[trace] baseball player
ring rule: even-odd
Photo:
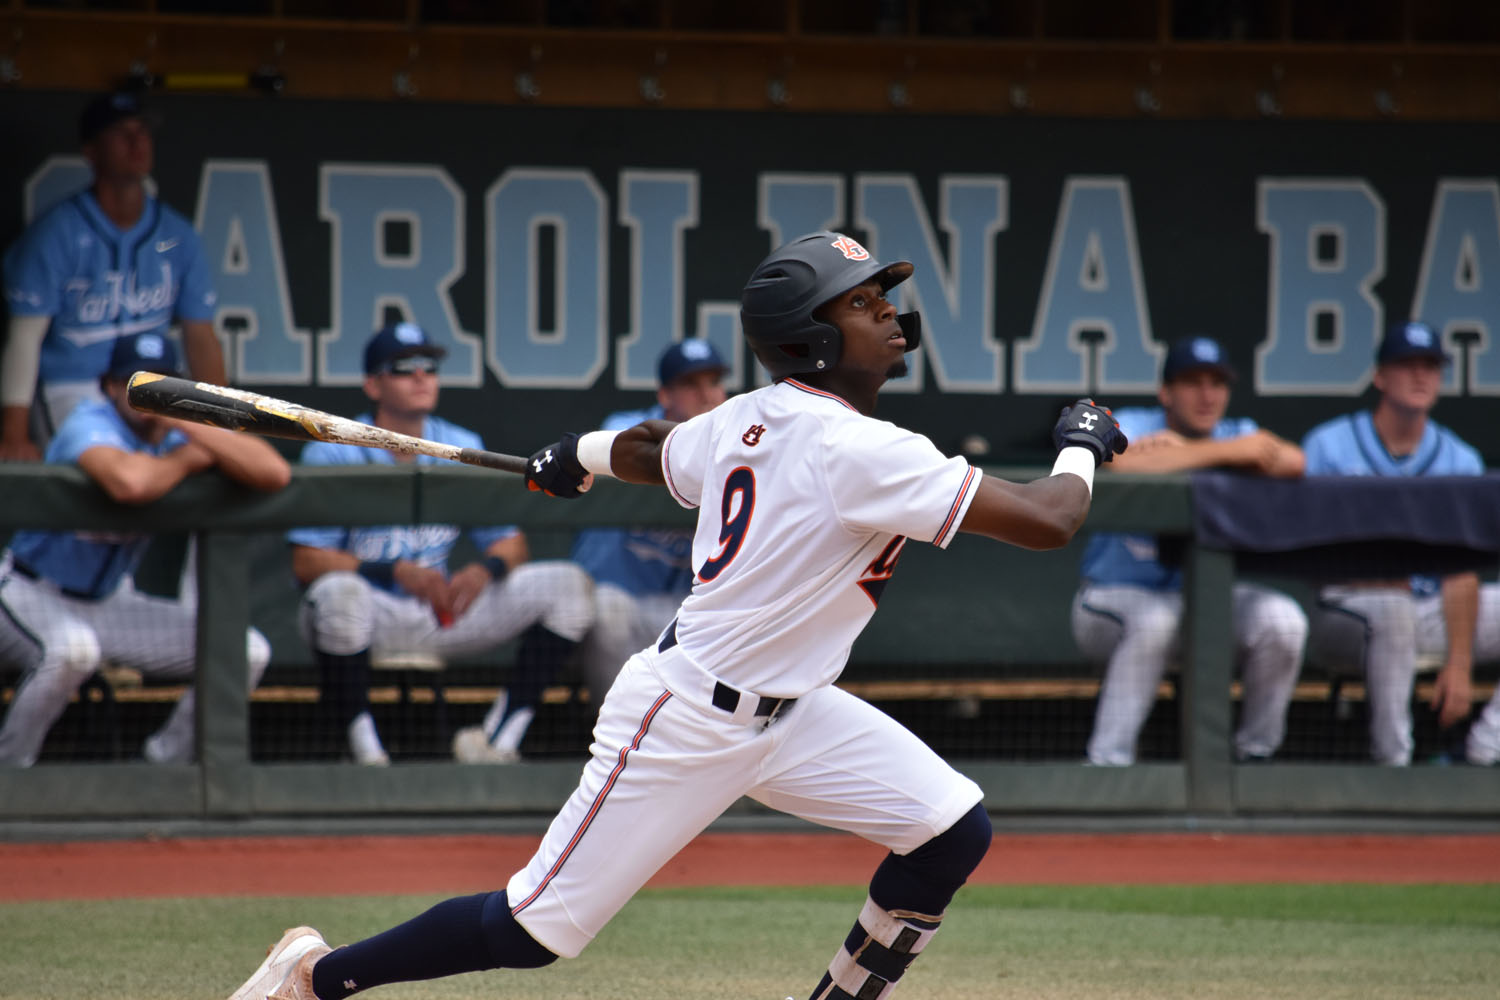
[[[95,175],[92,186],[62,201],[38,218],[4,256],[4,281],[10,316],[8,337],[0,361],[0,460],[33,460],[79,400],[99,398],[99,377],[107,371],[115,339],[143,332],[165,334],[174,319],[179,321],[189,369],[196,378],[222,385],[227,382],[222,353],[212,325],[216,300],[209,268],[191,223],[147,192],[146,182],[153,167],[154,147],[146,109],[136,94],[122,92],[97,96],[82,112],[78,125],[80,143]]]
[[[1418,576],[1408,580],[1328,586],[1321,590],[1310,643],[1316,654],[1364,664],[1370,723],[1370,753],[1377,764],[1409,765],[1413,748],[1411,702],[1417,653],[1443,654],[1444,663],[1435,681],[1432,703],[1444,728],[1463,721],[1472,709],[1472,662],[1500,659],[1500,584],[1482,584],[1473,572],[1440,577]],[[1378,347],[1374,383],[1380,397],[1375,409],[1335,418],[1311,430],[1304,440],[1308,475],[1448,476],[1484,474],[1480,455],[1450,430],[1429,418],[1441,390],[1443,366],[1450,361],[1434,331],[1422,322],[1393,325]],[[1495,696],[1469,731],[1466,749],[1470,762],[1490,765],[1500,759],[1500,695]]]
[[[850,236],[825,231],[796,239],[760,262],[741,296],[745,338],[776,381],[685,422],[648,421],[626,430],[570,435],[531,456],[528,484],[556,496],[575,497],[599,474],[666,487],[680,504],[700,511],[693,544],[694,588],[659,639],[629,658],[601,707],[590,762],[531,861],[500,891],[449,900],[397,928],[333,952],[310,927],[290,929],[233,999],[335,1000],[377,985],[498,967],[538,967],[577,954],[656,870],[741,796],[887,846],[857,922],[812,995],[820,1000],[886,996],[937,930],[949,900],[987,851],[992,834],[979,789],[896,721],[832,684],[893,573],[908,537],[946,547],[961,530],[1040,550],[1065,545],[1086,517],[1095,467],[1127,443],[1105,410],[1084,401],[1065,409],[1054,433],[1061,450],[1053,475],[1021,486],[985,476],[961,458],[946,459],[927,438],[872,417],[881,385],[906,371],[905,353],[919,345],[918,316],[898,313],[885,295],[913,272],[910,262],[879,263]]]
[[[0,663],[25,671],[0,731],[0,765],[29,766],[38,758],[45,736],[79,686],[104,660],[139,670],[145,676],[180,680],[192,678],[195,667],[196,607],[190,596],[172,600],[137,592],[131,575],[150,538],[132,533],[20,531],[0,559]],[[171,341],[154,332],[117,339],[101,386],[104,400],[80,402],[48,447],[46,461],[77,464],[114,502],[131,505],[149,503],[170,491],[186,476],[211,468],[260,491],[281,489],[291,478],[288,465],[264,439],[134,411],[125,400],[128,377],[138,369],[177,374],[176,353]],[[189,688],[160,729],[145,741],[144,757],[154,763],[187,762],[195,756],[194,695]],[[246,637],[250,687],[256,686],[269,661],[270,647],[262,633],[250,628]]]
[[[288,532],[294,574],[306,590],[299,612],[300,629],[320,665],[324,698],[357,763],[381,766],[389,762],[368,707],[371,649],[434,652],[445,657],[483,653],[519,635],[515,679],[490,708],[482,725],[460,729],[452,741],[455,758],[467,763],[508,763],[519,759],[519,747],[547,682],[593,623],[591,584],[582,569],[565,561],[529,562],[525,536],[514,526],[474,528],[469,534],[483,558],[448,574],[446,566],[460,530],[450,525],[302,528]],[[438,365],[446,353],[415,323],[395,323],[376,331],[366,344],[364,389],[375,408],[357,419],[379,427],[456,446],[482,448],[479,435],[433,415],[439,395]],[[369,447],[313,441],[301,452],[304,465],[430,464],[445,461],[429,456],[407,456]]]
[[[594,581],[596,621],[582,647],[582,661],[593,704],[598,706],[628,656],[661,634],[692,586],[692,530],[656,527],[587,529],[578,533],[571,558],[589,572]],[[602,430],[619,431],[648,420],[684,421],[714,408],[726,399],[722,381],[727,368],[717,351],[706,340],[686,339],[669,347],[658,360],[657,404],[645,409],[612,413],[603,423]]]
[[[1183,607],[1181,568],[1163,563],[1155,536],[1102,533],[1091,538],[1082,561],[1083,582],[1074,599],[1071,618],[1074,638],[1085,655],[1106,666],[1086,754],[1095,765],[1129,765],[1135,761],[1138,735],[1149,714],[1168,663],[1178,654]],[[1269,476],[1299,477],[1304,459],[1298,446],[1259,428],[1250,419],[1225,417],[1235,373],[1216,340],[1194,336],[1174,343],[1165,358],[1157,408],[1122,408],[1115,415],[1133,446],[1114,466],[1117,472],[1164,473],[1227,466]],[[1293,598],[1264,586],[1239,582],[1232,590],[1233,640],[1244,692],[1240,724],[1234,736],[1234,753],[1243,762],[1269,759],[1282,742],[1288,707],[1300,669],[1308,628],[1306,615]]]

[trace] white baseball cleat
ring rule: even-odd
[[[318,931],[308,926],[299,926],[287,930],[279,941],[268,950],[267,957],[244,984],[232,994],[229,1000],[317,1000],[311,985],[311,969],[318,959],[332,951]]]
[[[519,751],[511,748],[501,748],[493,746],[486,738],[483,728],[478,726],[461,728],[455,734],[452,741],[453,756],[460,762],[474,764],[509,764],[518,762],[521,758]]]

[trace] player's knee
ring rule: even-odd
[[[91,629],[84,626],[62,630],[56,634],[48,636],[46,653],[42,665],[43,669],[51,669],[66,673],[75,684],[80,684],[98,669],[102,660],[102,652],[97,634]]]
[[[1136,650],[1148,650],[1165,655],[1176,640],[1181,618],[1180,611],[1169,607],[1149,606],[1132,611],[1126,620],[1125,637]]]
[[[496,968],[539,968],[555,962],[559,956],[539,943],[520,925],[511,912],[507,893],[503,890],[491,893],[482,906],[481,923],[490,958]]]
[[[322,575],[310,585],[304,598],[310,612],[310,642],[318,650],[339,655],[348,655],[369,647],[373,631],[373,614],[370,598],[370,584],[356,573],[337,571]]]
[[[983,858],[991,843],[993,831],[988,815],[981,802],[973,807],[946,830],[905,855],[891,854],[883,861],[870,885],[870,897],[881,907],[888,910],[909,910],[936,915],[941,913]]]
[[[979,803],[952,825],[949,829],[928,843],[941,844],[940,856],[946,868],[946,874],[961,884],[978,866],[990,847],[993,836],[992,824],[983,804]]]
[[[546,564],[546,575],[543,581],[549,600],[539,623],[550,631],[570,641],[577,642],[583,638],[595,621],[594,588],[592,578],[581,567],[569,562],[557,561]]]
[[[249,685],[252,689],[258,685],[270,662],[271,648],[269,641],[258,629],[250,628],[246,636],[249,677]]]

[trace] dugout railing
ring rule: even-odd
[[[195,477],[150,507],[122,511],[73,469],[32,465],[0,466],[0,533],[22,528],[196,532],[197,541],[200,760],[195,765],[155,766],[139,762],[46,762],[25,770],[0,769],[0,820],[298,818],[418,815],[547,815],[571,792],[582,759],[540,760],[499,768],[423,760],[376,769],[335,762],[252,762],[242,635],[251,618],[250,536],[312,524],[518,523],[531,532],[564,532],[591,524],[688,524],[666,492],[604,482],[599,494],[578,503],[550,502],[519,488],[515,477],[461,468],[296,469],[291,486],[276,494],[253,494],[212,476]],[[1186,477],[1118,477],[1098,482],[1089,527],[1184,537],[1187,616],[1178,696],[1180,756],[1175,760],[1101,769],[1073,761],[1022,762],[965,758],[961,768],[984,786],[988,808],[998,813],[1097,816],[1500,816],[1500,776],[1492,769],[1422,765],[1398,769],[1355,763],[1235,764],[1230,746],[1233,712],[1228,624],[1233,555],[1192,543],[1192,489]],[[918,664],[937,677],[946,665],[1038,659],[1038,650],[1054,650],[1056,660],[1077,657],[1054,626],[1034,619],[1038,556],[972,537],[945,553],[911,551],[851,663],[851,678],[880,665]],[[1031,478],[1043,469],[990,469],[1009,478]],[[1043,596],[1053,609],[1071,595],[1054,589]],[[744,801],[735,811],[760,811]],[[1012,597],[1020,611],[1005,613]]]

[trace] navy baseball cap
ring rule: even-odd
[[[432,343],[425,331],[414,323],[401,322],[386,325],[372,335],[365,348],[364,355],[364,366],[366,374],[378,374],[392,361],[398,358],[420,355],[440,360],[446,356],[447,350]]]
[[[106,129],[119,122],[132,118],[142,118],[149,124],[154,124],[141,97],[131,91],[118,91],[99,95],[91,100],[81,113],[78,122],[78,135],[80,144],[88,143]]]
[[[684,376],[701,371],[714,370],[725,372],[728,367],[715,349],[709,342],[699,339],[686,339],[672,345],[661,355],[658,365],[658,385],[665,386]]]
[[[1442,349],[1441,339],[1431,327],[1422,322],[1411,321],[1393,325],[1387,331],[1377,351],[1377,363],[1385,363],[1415,357],[1428,357],[1447,364],[1451,357]]]
[[[1204,336],[1195,336],[1176,341],[1169,349],[1163,365],[1162,382],[1169,383],[1188,371],[1207,370],[1216,372],[1228,382],[1235,382],[1238,374],[1229,362],[1221,345],[1214,339]]]
[[[147,371],[170,375],[179,374],[177,349],[171,340],[158,333],[147,332],[120,337],[115,340],[106,376],[125,378],[137,371]]]

